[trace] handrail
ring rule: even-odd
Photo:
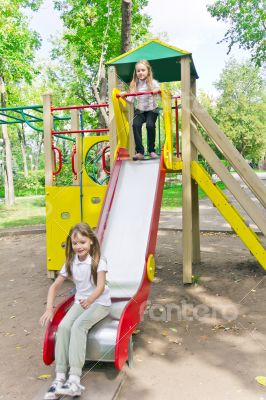
[[[110,169],[109,171],[106,167],[106,163],[105,154],[108,149],[110,149],[110,145],[106,146],[102,151],[102,163],[103,171],[108,175],[110,175]]]
[[[75,169],[75,160],[76,150],[76,146],[77,145],[73,144],[72,149],[71,159],[71,163],[72,171],[74,175],[74,178],[76,181],[77,177],[77,173]]]
[[[58,152],[59,160],[59,165],[57,170],[53,171],[53,175],[55,176],[55,175],[59,174],[62,168],[62,163],[63,165],[62,158],[62,153],[61,149],[54,145],[52,145],[52,149],[55,153],[56,150]],[[57,158],[55,157],[54,157],[55,159]],[[56,160],[55,163],[56,165]]]

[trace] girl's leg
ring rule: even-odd
[[[135,144],[136,153],[139,153],[144,154],[144,148],[142,144],[142,126],[145,121],[145,117],[144,113],[136,112],[134,114],[133,125],[133,129]]]
[[[158,114],[153,112],[154,111],[148,111],[146,117],[146,126],[148,138],[148,153],[155,152],[155,143],[156,129],[155,125]]]
[[[78,304],[74,304],[69,310],[59,325],[56,336],[55,356],[56,368],[56,373],[66,373],[69,365],[69,347],[71,331],[71,328],[76,319],[83,313],[84,309]]]
[[[87,334],[89,329],[98,322],[104,318],[109,314],[110,307],[97,304],[92,304],[87,310],[83,310],[83,313],[77,318],[72,327],[71,331],[71,335],[69,349],[69,354],[70,374],[73,375],[81,376],[82,368],[85,362],[86,349],[87,339]]]

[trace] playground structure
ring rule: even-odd
[[[44,95],[44,115],[47,218],[47,258],[48,272],[58,270],[62,264],[59,247],[63,258],[65,238],[71,226],[82,219],[96,227],[103,251],[109,262],[108,283],[111,289],[112,303],[110,316],[98,324],[89,333],[86,359],[91,360],[113,361],[119,370],[131,358],[132,348],[131,337],[144,312],[155,270],[154,257],[164,179],[167,172],[182,173],[183,197],[183,283],[192,283],[192,264],[200,261],[200,243],[198,185],[202,188],[236,233],[262,266],[266,269],[266,254],[259,237],[247,225],[241,215],[228,201],[225,195],[212,181],[210,176],[198,161],[198,152],[202,155],[264,235],[266,234],[266,216],[248,196],[217,156],[198,130],[200,125],[251,190],[262,206],[266,208],[266,190],[254,172],[196,99],[196,73],[191,54],[156,40],[151,40],[139,47],[108,62],[109,103],[102,105],[93,105],[81,107],[109,107],[109,136],[94,136],[84,137],[85,129],[79,126],[78,106],[71,107],[71,130],[76,136],[76,152],[73,158],[73,187],[55,187],[53,176],[56,170],[52,136],[57,134],[65,135],[71,132],[54,132],[52,113],[61,109],[52,106],[50,95]],[[133,107],[119,96],[119,80],[129,83],[136,62],[143,58],[148,59],[153,69],[155,78],[162,82],[181,81],[182,129],[182,144],[180,153],[178,136],[174,141],[171,95],[162,84],[161,89],[165,139],[160,159],[133,163],[134,146],[131,123],[133,116]],[[100,186],[89,177],[85,177],[84,160],[91,147],[109,139],[111,173],[108,187]],[[54,358],[54,334],[60,321],[72,304],[74,295],[57,307],[54,318],[46,332],[43,355],[45,364],[50,364]],[[179,111],[175,99],[175,112]]]

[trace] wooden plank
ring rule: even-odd
[[[73,178],[73,185],[79,185],[80,183],[80,176],[82,164],[82,142],[81,135],[77,133],[76,138],[76,148],[75,165],[75,169],[77,173],[77,179],[74,178],[74,175]],[[80,128],[79,114],[79,110],[73,109],[75,110],[71,110],[71,130],[79,130]]]
[[[54,155],[52,149],[52,144],[53,140],[52,136],[53,120],[51,110],[52,98],[52,94],[43,94],[43,108],[44,142],[44,148],[45,170],[45,185],[50,186],[54,185],[53,173],[54,167]]]
[[[266,236],[266,219],[261,211],[241,187],[238,181],[235,180],[227,169],[224,165],[219,159],[215,153],[203,138],[198,132],[194,124],[192,123],[191,137],[192,141],[196,147],[227,187],[241,206],[243,208],[265,236]]]
[[[109,112],[109,124],[110,146],[110,166],[111,170],[113,168],[114,160],[114,154],[117,144],[117,137],[115,120],[113,103],[112,100],[112,95],[113,89],[118,87],[118,81],[115,67],[111,65],[108,69],[108,90]]]
[[[192,198],[192,229],[193,251],[193,263],[200,263],[200,235],[199,212],[199,204],[198,189],[198,185],[196,181],[192,180],[191,184]],[[192,160],[198,161],[198,152],[192,141],[191,146],[191,152]],[[191,91],[196,97],[196,79],[192,79]]]
[[[183,194],[182,197],[183,204],[182,208],[183,240],[183,283],[192,283],[192,259],[193,255],[192,232],[192,200],[191,177],[191,137],[190,132],[191,112],[190,89],[191,91],[190,70],[190,57],[182,57],[181,62],[181,87],[182,109],[182,158],[183,162],[182,179]]]
[[[250,189],[256,196],[263,206],[266,208],[266,188],[257,176],[249,165],[242,156],[237,150],[215,122],[204,109],[192,94],[193,98],[193,102],[192,111],[193,115],[203,128],[204,128],[215,143],[222,151],[227,160],[232,164],[234,168]]]

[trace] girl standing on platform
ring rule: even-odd
[[[79,223],[70,230],[66,243],[66,261],[54,283],[51,285],[48,292],[46,310],[40,319],[41,326],[45,326],[53,318],[53,306],[55,297],[58,290],[67,278],[72,279],[76,287],[76,291],[74,303],[65,316],[59,325],[56,337],[55,355],[56,371],[56,375],[55,379],[45,395],[44,400],[51,400],[58,399],[61,395],[65,395],[73,397],[80,396],[84,387],[80,385],[80,378],[85,359],[87,336],[88,331],[94,325],[108,315],[111,303],[109,290],[106,284],[106,276],[107,268],[106,261],[101,257],[100,246],[96,236],[87,223]],[[66,381],[68,370],[69,368],[69,377]]]
[[[160,87],[158,82],[153,79],[153,75],[151,67],[148,61],[144,60],[141,60],[136,63],[133,78],[130,84],[130,93],[139,92],[152,92],[152,94],[142,95],[137,96],[137,100],[134,112],[133,127],[136,153],[133,159],[136,160],[144,160],[144,148],[142,142],[142,125],[146,123],[147,134],[148,138],[148,151],[151,158],[157,158],[157,154],[155,152],[156,120],[159,113],[156,102],[155,95],[160,93]],[[133,102],[134,100],[133,96],[131,97],[127,97],[127,102]],[[126,92],[122,92],[120,97],[126,97]]]

